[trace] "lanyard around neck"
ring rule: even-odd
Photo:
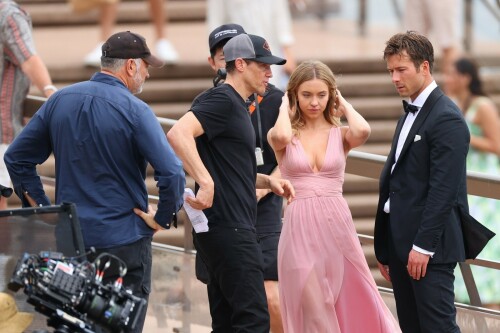
[[[255,93],[254,94],[254,100],[252,104],[248,107],[248,109],[251,115],[255,110],[256,113],[258,130],[258,134],[259,138],[260,147],[264,152],[263,142],[262,131],[262,127],[260,113],[260,107],[259,105],[263,98],[264,97],[259,95]]]

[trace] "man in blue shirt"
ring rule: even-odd
[[[141,92],[144,81],[149,77],[148,66],[159,67],[164,63],[151,54],[143,37],[128,31],[112,35],[102,47],[101,72],[94,74],[90,81],[73,84],[57,92],[38,111],[5,153],[5,159],[16,193],[21,199],[24,206],[50,205],[36,170],[36,165],[44,162],[53,151],[56,165],[56,203],[71,202],[76,204],[86,248],[95,247],[98,254],[104,252],[116,255],[126,263],[128,269],[123,284],[132,290],[134,295],[147,299],[151,282],[151,242],[153,233],[160,228],[169,228],[173,218],[182,205],[185,180],[182,164],[171,148],[159,123],[149,106],[133,95]],[[157,212],[149,207],[145,180],[148,161],[153,166],[159,192],[159,200]],[[145,316],[145,310],[134,332],[141,332]],[[104,277],[113,280],[117,277],[109,273],[109,268]]]

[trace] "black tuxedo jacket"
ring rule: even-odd
[[[401,129],[406,118],[406,114],[399,119],[389,155],[380,176],[379,199],[375,224],[375,251],[378,261],[383,264],[388,264],[389,250],[389,240],[393,241],[397,258],[406,264],[413,245],[435,253],[429,263],[448,263],[465,261],[465,254],[459,212],[459,205],[468,211],[466,183],[466,160],[470,139],[469,130],[458,107],[437,86],[428,97],[418,114],[405,142],[396,165],[391,174],[391,168],[394,163],[397,144]],[[383,211],[384,205],[390,196],[390,215]]]

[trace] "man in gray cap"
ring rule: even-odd
[[[281,315],[278,285],[277,258],[277,252],[282,224],[283,199],[267,189],[256,189],[257,203],[258,201],[256,222],[255,226],[260,248],[262,252],[264,281],[270,318],[271,332],[276,333],[283,333],[283,327]],[[265,95],[252,94],[247,101],[248,108],[256,136],[256,150],[257,172],[269,175],[280,175],[275,155],[267,140],[267,133],[275,124],[279,114],[279,109],[284,93],[270,82],[267,87]],[[230,39],[245,32],[241,25],[228,23],[215,28],[209,35],[208,42],[210,53],[208,63],[217,75],[214,79],[214,86],[222,84],[226,77],[224,52],[223,48]],[[197,278],[205,284],[209,283],[207,268],[197,253],[195,269]],[[204,95],[212,93],[210,89],[203,92],[193,100],[192,105],[197,104],[199,99],[204,99]]]
[[[291,184],[285,180],[257,173],[255,152],[256,144],[255,134],[246,103],[247,98],[255,93],[264,95],[272,73],[270,65],[274,64],[283,65],[287,60],[272,55],[267,42],[259,36],[241,34],[230,39],[224,47],[227,75],[225,82],[199,97],[198,101],[169,131],[168,138],[174,149],[183,162],[186,170],[196,181],[196,197],[186,199],[186,203],[197,209],[203,210],[208,219],[209,232],[193,233],[195,247],[207,266],[210,282],[207,287],[212,318],[212,332],[240,332],[269,333],[269,317],[264,286],[262,253],[258,245],[255,230],[256,209],[257,205],[255,188],[266,188],[291,200],[294,194]]]

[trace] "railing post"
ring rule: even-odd
[[[184,230],[184,246],[185,252],[189,252],[193,250],[194,250],[193,240],[192,235],[192,225],[184,210],[182,208],[182,212],[183,220],[182,218]]]
[[[475,282],[470,265],[466,263],[459,263],[459,265],[465,284],[470,300],[470,304],[476,306],[481,307],[482,305],[476,283]]]
[[[480,299],[479,293],[473,276],[471,268],[469,264],[464,262],[465,263],[459,263],[459,265],[462,275],[469,297],[471,305],[479,307],[482,307],[482,303]],[[488,333],[489,331],[488,326],[485,321],[484,317],[475,317],[474,318],[476,325],[474,332],[479,333]]]
[[[464,50],[468,53],[470,53],[472,48],[473,36],[472,26],[473,22],[473,9],[472,0],[464,0],[464,41],[463,39],[464,46]]]
[[[366,11],[367,13],[366,7],[367,3],[366,0],[359,0],[359,11],[358,24],[359,32],[360,36],[365,36],[366,34]]]

